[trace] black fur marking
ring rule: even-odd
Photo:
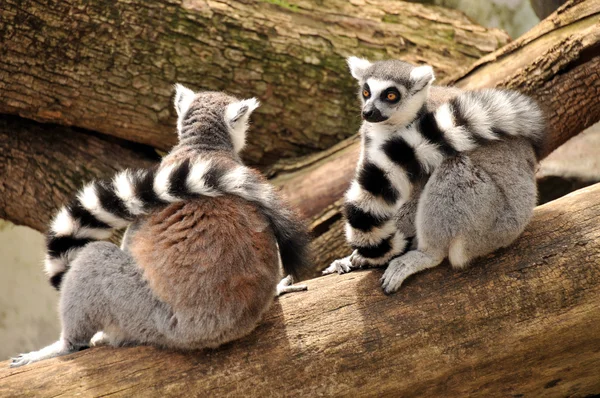
[[[393,204],[398,200],[399,194],[397,190],[392,185],[390,181],[382,170],[374,164],[366,162],[359,172],[358,181],[362,188],[374,195],[381,197],[388,203]]]
[[[103,181],[96,181],[95,183],[96,193],[102,208],[112,214],[124,220],[132,220],[133,217],[121,199],[115,194],[113,187],[109,182]]]
[[[211,165],[209,169],[206,173],[204,179],[205,177],[205,185],[210,188],[220,191],[222,190],[220,185],[221,179],[226,172],[226,169],[218,165]]]
[[[70,204],[66,206],[67,210],[73,218],[79,221],[80,226],[92,228],[97,229],[112,229],[112,227],[105,223],[99,220],[90,212],[82,206],[78,199],[73,199]]]
[[[425,173],[425,172],[421,164],[417,158],[414,149],[408,145],[402,137],[394,137],[383,145],[383,151],[393,162],[403,168],[408,173],[410,181],[414,183],[420,179]]]
[[[366,232],[370,231],[373,228],[379,227],[388,219],[379,217],[364,211],[352,203],[345,203],[344,208],[344,214],[349,223],[353,228]]]
[[[152,168],[144,171],[142,176],[135,179],[134,189],[137,197],[141,199],[144,209],[149,209],[158,207],[166,203],[157,196],[153,188],[154,180],[156,173],[156,169]]]
[[[418,128],[422,135],[426,137],[430,141],[438,145],[444,154],[448,156],[453,156],[458,153],[454,147],[447,141],[443,133],[439,127],[435,118],[434,113],[428,112],[419,119],[418,124]]]
[[[86,245],[93,240],[86,238],[75,238],[71,236],[63,236],[57,237],[52,234],[49,234],[46,239],[47,252],[50,257],[58,258],[69,250],[75,248],[80,248]]]
[[[469,121],[464,115],[465,112],[460,101],[456,98],[453,98],[450,102],[450,107],[453,117],[455,125],[463,128],[466,132],[470,133],[470,137],[478,146],[482,146],[488,143],[489,141],[488,139],[480,135],[477,131],[473,130],[473,129]]]
[[[50,278],[50,282],[53,287],[57,290],[60,290],[60,286],[62,282],[65,272],[61,272],[59,273],[54,275]]]
[[[191,194],[187,188],[186,181],[190,171],[191,167],[189,159],[186,160],[174,168],[169,177],[169,181],[170,181],[168,193],[172,196],[179,198],[187,198],[195,196]]]
[[[383,256],[391,250],[391,236],[374,246],[364,246],[362,247],[358,246],[354,246],[354,247],[362,257],[369,258],[378,258]]]
[[[274,232],[280,251],[281,260],[285,273],[293,276],[294,280],[298,281],[303,276],[305,276],[314,269],[309,249],[310,235],[305,225],[289,210],[279,204],[279,206],[271,207],[267,207],[261,206],[261,211],[268,219]]]

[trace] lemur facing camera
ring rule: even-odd
[[[281,286],[280,260],[286,273],[294,275],[310,266],[308,251],[309,236],[304,226],[259,173],[242,165],[238,153],[244,146],[249,116],[258,105],[256,99],[242,100],[217,92],[196,93],[178,84],[175,97],[179,142],[155,169],[119,172],[112,180],[90,182],[55,218],[47,235],[47,254],[45,266],[53,285],[61,290],[60,309],[62,332],[57,342],[41,350],[22,355],[12,361],[14,367],[70,353],[90,344],[90,339],[99,331],[104,332],[93,342],[114,345],[147,344],[176,349],[196,349],[217,346],[248,334],[255,326]],[[114,230],[128,226],[120,248],[111,243],[96,241],[108,238]]]
[[[437,266],[447,257],[454,268],[462,268],[474,259],[511,244],[522,232],[530,220],[536,201],[535,167],[545,134],[545,122],[541,110],[533,100],[514,91],[489,89],[477,91],[462,91],[455,88],[431,86],[434,76],[431,66],[417,66],[395,60],[373,62],[351,56],[348,61],[352,75],[360,83],[363,123],[360,129],[362,145],[355,178],[345,196],[346,237],[354,251],[350,256],[335,261],[323,273],[345,273],[357,268],[389,264],[381,280],[384,291],[389,294],[397,291],[406,278],[420,271]]]

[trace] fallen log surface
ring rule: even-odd
[[[15,369],[8,369],[8,362],[0,362],[0,396],[182,396],[445,396],[543,396],[547,397],[586,396],[600,393],[600,335],[597,330],[600,320],[600,183],[537,208],[532,222],[520,239],[511,246],[481,260],[465,271],[453,271],[445,265],[410,278],[397,294],[385,297],[379,285],[380,270],[356,272],[342,276],[334,275],[307,281],[309,291],[284,296],[276,301],[257,330],[247,337],[219,349],[187,353],[177,353],[146,347],[122,348],[93,348],[76,354]]]
[[[356,91],[344,59],[350,55],[361,55],[379,59],[392,57],[434,64],[441,77],[466,68],[477,59],[507,43],[509,36],[497,29],[487,29],[475,24],[458,11],[397,1],[371,0],[367,2],[290,0],[208,1],[204,0],[168,1],[120,0],[115,2],[4,0],[0,21],[0,113],[15,114],[34,120],[76,126],[165,149],[174,144],[174,113],[170,102],[175,82],[187,84],[193,89],[224,90],[242,97],[258,97],[263,103],[253,117],[255,132],[250,136],[245,158],[254,163],[267,163],[281,157],[296,156],[328,148],[356,131],[359,120],[355,105]]]

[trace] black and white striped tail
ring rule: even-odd
[[[427,139],[436,144],[447,155],[470,151],[491,141],[501,140],[506,137],[522,137],[529,140],[539,157],[545,138],[545,119],[542,111],[536,102],[527,96],[511,90],[486,89],[465,92],[439,107],[436,111],[425,115],[418,121],[418,129]]]
[[[309,235],[303,224],[298,221],[293,212],[282,204],[270,184],[261,181],[253,171],[241,165],[226,167],[208,159],[198,159],[193,162],[187,161],[156,169],[119,172],[112,180],[102,180],[91,182],[78,193],[71,203],[60,210],[54,219],[47,235],[47,252],[45,268],[52,285],[58,289],[69,264],[88,242],[110,238],[114,230],[125,228],[138,217],[165,205],[204,196],[216,197],[225,194],[236,195],[256,204],[272,225],[280,250],[282,262],[286,273],[297,276],[302,269],[310,267],[308,252]]]
[[[408,243],[407,238],[397,231],[394,219],[401,205],[411,197],[414,183],[431,174],[444,158],[473,150],[487,143],[509,137],[522,137],[528,140],[539,156],[545,136],[545,121],[541,110],[537,104],[527,96],[511,91],[489,89],[462,93],[433,112],[425,112],[413,123],[394,132],[385,131],[379,133],[375,128],[365,130],[363,154],[359,162],[355,179],[347,192],[344,212],[346,219],[346,238],[351,247],[362,257],[362,261],[375,265],[382,265],[405,250]]]

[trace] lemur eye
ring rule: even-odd
[[[381,94],[381,100],[394,104],[400,101],[400,94],[398,90],[394,87],[390,87]]]
[[[370,92],[366,89],[364,89],[363,92],[363,96],[366,98],[370,96]]]

